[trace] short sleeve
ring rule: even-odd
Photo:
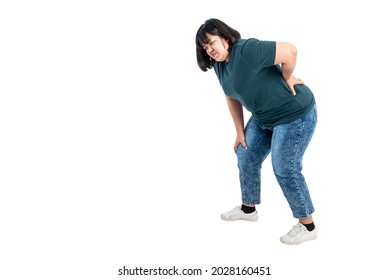
[[[276,41],[263,41],[256,39],[251,39],[247,39],[241,50],[241,57],[245,64],[255,72],[257,72],[266,67],[272,66],[274,65],[276,50]]]

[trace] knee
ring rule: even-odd
[[[276,177],[281,178],[293,178],[298,177],[301,173],[301,169],[302,169],[297,163],[289,161],[277,160],[272,162],[273,171]]]
[[[253,160],[253,155],[252,151],[248,148],[244,149],[242,145],[239,145],[236,151],[236,155],[238,160],[238,164],[241,165],[246,165],[252,162]]]
[[[250,157],[251,157],[251,153],[250,149],[246,148],[242,148],[244,147],[242,145],[238,145],[236,152],[236,155],[239,161],[240,160],[246,159]]]
[[[276,177],[280,177],[282,178],[289,177],[293,175],[293,169],[290,164],[291,163],[286,161],[280,160],[274,160],[273,158],[272,165],[273,171]]]

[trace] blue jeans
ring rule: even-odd
[[[317,121],[317,110],[315,105],[306,115],[299,119],[290,123],[274,126],[267,126],[260,123],[253,117],[250,118],[245,128],[245,134],[247,149],[239,145],[237,151],[238,164],[242,198],[243,204],[260,204],[261,200],[261,171],[262,163],[271,152],[273,171],[287,201],[295,218],[305,218],[314,212],[314,209],[306,182],[302,173],[302,161],[304,153],[311,139],[315,129]]]

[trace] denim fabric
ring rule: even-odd
[[[245,128],[245,133],[247,148],[245,150],[240,144],[236,152],[237,156],[242,197],[242,202],[246,204],[260,204],[261,200],[261,171],[262,163],[271,152],[273,170],[279,184],[287,200],[295,218],[303,218],[308,216],[314,212],[314,209],[306,182],[302,172],[302,161],[304,153],[311,139],[315,129],[317,121],[317,110],[315,105],[306,115],[299,119],[290,123],[274,126],[264,126],[253,117],[250,118]]]

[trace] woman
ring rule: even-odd
[[[256,221],[258,216],[255,206],[261,203],[261,169],[262,163],[270,152],[274,174],[292,211],[294,218],[298,219],[298,223],[286,234],[280,238],[281,242],[292,245],[297,244],[317,238],[317,229],[314,224],[312,215],[314,209],[306,182],[302,173],[302,158],[314,132],[317,120],[315,98],[309,88],[299,79],[292,75],[296,62],[297,51],[294,45],[283,42],[263,41],[256,39],[241,39],[240,33],[220,20],[212,18],[201,25],[196,34],[196,49],[198,65],[203,72],[213,67],[226,96],[227,102],[237,133],[234,149],[237,156],[242,200],[242,204],[221,215],[222,219],[228,221],[244,220],[249,221]],[[244,128],[243,106],[252,114]]]

